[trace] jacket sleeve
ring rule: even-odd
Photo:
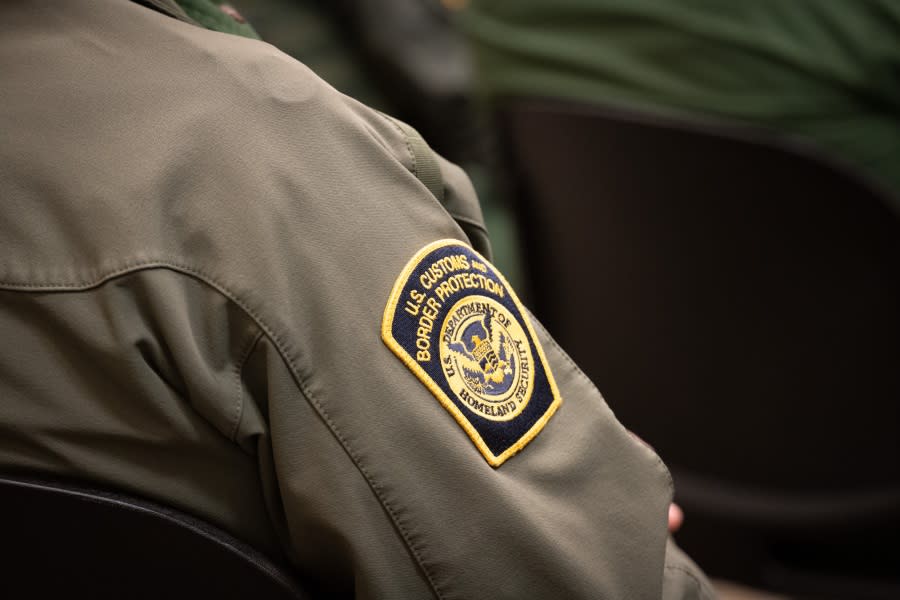
[[[667,557],[666,517],[672,482],[662,462],[619,424],[594,386],[522,305],[489,260],[490,250],[474,191],[462,171],[436,156],[441,189],[419,177],[423,163],[403,127],[349,101],[341,122],[309,124],[326,127],[342,155],[339,167],[312,165],[317,177],[305,189],[303,220],[289,236],[276,240],[287,273],[273,272],[264,279],[284,286],[268,293],[268,307],[259,314],[265,332],[244,367],[243,380],[252,401],[245,409],[242,444],[256,443],[263,488],[273,522],[305,582],[329,597],[390,598],[663,598],[704,598],[703,575],[689,562],[678,563],[673,573]],[[431,364],[415,353],[416,344],[429,345]]]

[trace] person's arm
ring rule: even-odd
[[[671,478],[659,459],[618,424],[597,390],[516,299],[515,294],[482,253],[489,253],[473,189],[459,169],[437,158],[443,188],[436,194],[416,178],[425,165],[401,127],[354,105],[354,112],[407,170],[348,164],[347,185],[362,181],[369,192],[342,207],[316,208],[318,225],[296,242],[311,262],[298,271],[308,275],[292,300],[302,322],[265,336],[245,365],[245,377],[270,430],[259,443],[261,468],[271,512],[301,573],[324,591],[366,597],[511,598],[660,598],[672,577],[704,581],[694,566],[667,570],[667,511],[671,498]],[[682,597],[704,597],[699,588],[684,587]]]

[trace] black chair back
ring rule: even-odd
[[[0,596],[9,598],[174,599],[197,600],[203,598],[229,599],[296,600],[307,598],[287,572],[263,555],[219,529],[181,512],[130,496],[65,483],[0,476],[0,543],[2,547],[2,575],[0,579]]]
[[[841,569],[855,556],[865,569],[895,574],[884,595],[876,583],[857,591],[900,598],[900,554],[895,543],[900,511],[900,202],[844,167],[798,146],[772,142],[755,133],[714,124],[675,122],[556,102],[515,101],[505,104],[500,117],[515,182],[536,313],[601,390],[622,422],[655,447],[674,473],[677,495],[689,518],[680,542],[711,573],[788,589],[799,572]],[[814,557],[812,565],[782,570],[785,560]],[[834,546],[840,557],[832,560],[820,553]]]

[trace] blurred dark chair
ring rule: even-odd
[[[773,142],[757,132],[723,125],[677,122],[556,102],[518,100],[503,103],[498,119],[507,147],[537,315],[598,386],[621,421],[653,446],[670,467],[688,521],[678,540],[709,573],[803,597],[830,598],[900,598],[900,314],[900,202],[843,166],[793,142]]]
[[[3,574],[0,578],[0,594],[6,598],[179,599],[221,599],[298,600],[306,598],[288,574],[264,556],[215,527],[175,510],[129,496],[56,482],[0,476],[0,538]]]

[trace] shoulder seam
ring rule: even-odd
[[[375,112],[389,122],[404,136],[409,154],[412,160],[412,172],[417,178],[442,205],[444,200],[444,184],[439,162],[434,152],[427,143],[415,129],[407,124],[381,112]]]
[[[377,110],[372,111],[385,122],[398,131],[403,138],[410,161],[410,171],[418,180],[419,178],[415,152],[414,154],[409,136],[397,120],[382,112]]]

